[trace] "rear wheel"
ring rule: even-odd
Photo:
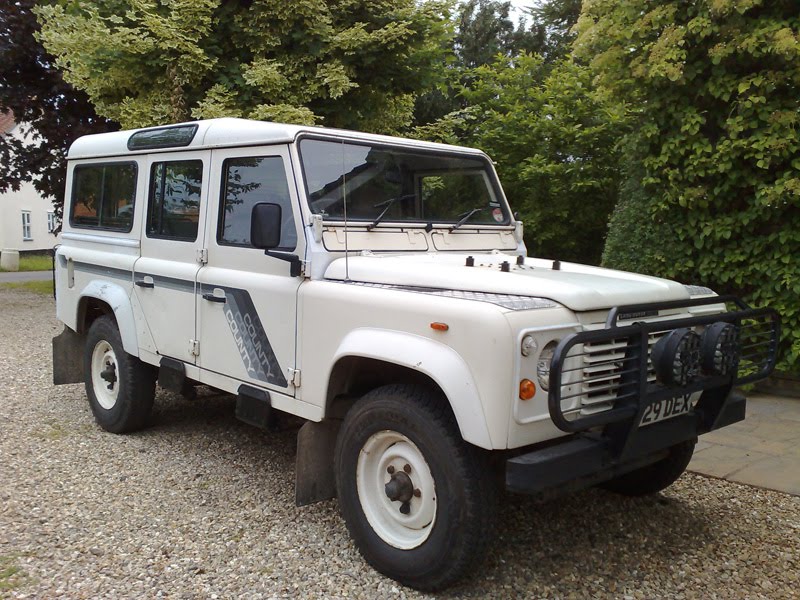
[[[696,438],[676,445],[671,448],[667,457],[655,463],[630,472],[601,484],[598,486],[613,492],[628,496],[642,496],[656,493],[668,487],[680,477],[687,467],[693,455]]]
[[[97,422],[103,429],[115,433],[129,432],[142,428],[150,414],[155,396],[156,369],[125,352],[116,323],[110,316],[103,316],[93,322],[87,334],[84,356],[85,385],[91,409]]]
[[[335,458],[337,489],[341,511],[354,542],[363,556],[376,570],[408,586],[429,591],[444,588],[465,575],[483,557],[492,532],[495,496],[490,474],[481,452],[463,441],[446,401],[425,388],[394,384],[373,390],[356,403],[346,416],[338,437]]]

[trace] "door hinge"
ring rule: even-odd
[[[301,381],[301,371],[296,369],[291,368],[287,368],[287,371],[289,382],[296,388],[300,387]]]
[[[190,354],[193,356],[199,356],[199,341],[197,340],[190,340],[189,349]]]
[[[206,264],[208,261],[208,250],[204,248],[202,249],[198,249],[197,252],[197,262],[200,264]]]

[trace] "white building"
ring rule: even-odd
[[[50,250],[59,242],[59,237],[52,233],[57,224],[53,206],[50,200],[42,198],[31,183],[23,183],[18,191],[10,191],[0,194],[0,253],[5,249],[17,250],[21,253]],[[9,135],[22,139],[26,139],[19,124],[14,122],[13,115],[0,113],[0,135]],[[10,168],[6,165],[0,164],[0,169]]]

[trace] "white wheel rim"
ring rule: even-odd
[[[119,392],[119,387],[117,361],[113,348],[106,340],[100,340],[95,346],[92,353],[91,374],[94,395],[101,407],[107,410],[113,408],[116,403]],[[113,379],[104,379],[103,374],[109,377],[113,371]]]
[[[411,549],[419,546],[427,540],[433,528],[437,510],[437,501],[434,480],[424,456],[415,444],[405,436],[395,431],[383,430],[372,435],[364,445],[359,455],[356,470],[358,495],[362,509],[371,527],[384,542],[399,549]],[[393,478],[402,485],[403,491],[408,490],[409,479],[414,493],[407,502],[390,499],[385,487]],[[404,504],[408,504],[406,513],[400,511]]]

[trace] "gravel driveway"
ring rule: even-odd
[[[93,422],[82,386],[51,386],[50,338],[59,332],[52,299],[0,287],[0,596],[48,598],[121,598],[424,597],[375,573],[363,562],[349,540],[334,500],[298,509],[293,504],[295,424],[278,433],[265,433],[236,421],[231,398],[209,395],[192,402],[161,393],[149,430],[125,437],[104,433]],[[498,598],[797,598],[800,587],[800,498],[687,474],[669,490],[652,498],[631,500],[593,489],[542,505],[523,497],[510,497],[503,505],[497,539],[481,572],[441,597]]]

